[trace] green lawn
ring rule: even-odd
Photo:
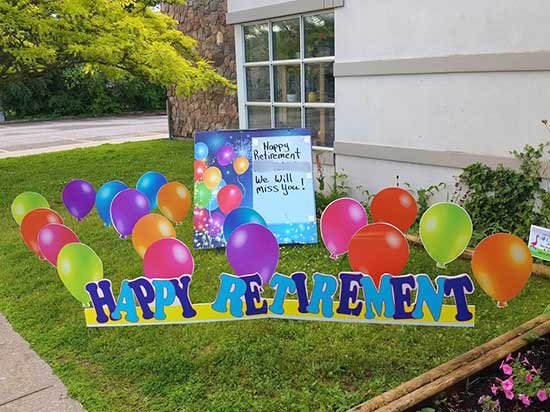
[[[108,180],[119,179],[132,186],[145,171],[156,170],[192,188],[193,150],[191,142],[156,141],[115,145],[21,158],[0,160],[0,258],[0,309],[14,327],[53,368],[69,389],[70,395],[81,401],[87,411],[187,411],[342,411],[419,374],[540,314],[549,303],[550,281],[533,277],[525,290],[502,311],[479,289],[470,300],[477,308],[477,326],[472,329],[370,325],[274,320],[154,327],[91,329],[85,327],[81,305],[65,290],[55,271],[47,262],[38,260],[25,246],[10,212],[11,201],[19,193],[30,189],[42,193],[75,231],[83,242],[91,246],[103,260],[106,276],[117,286],[122,279],[141,276],[142,262],[129,241],[120,241],[113,228],[105,229],[95,210],[83,222],[77,223],[62,206],[61,193],[65,183],[74,178],[88,179],[97,188]],[[300,270],[335,274],[349,268],[346,258],[331,261],[323,244],[313,246],[283,246],[278,271],[285,274]],[[193,302],[211,302],[215,297],[220,271],[231,271],[223,251],[195,251],[196,266],[190,291]],[[407,272],[436,274],[438,270],[424,251],[413,246]],[[192,222],[190,217],[177,229],[178,237],[188,244],[192,245]],[[470,273],[469,262],[457,261],[449,266],[448,274]]]

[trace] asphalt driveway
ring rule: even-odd
[[[0,124],[0,158],[64,150],[80,147],[86,147],[95,146],[106,143],[117,143],[165,138],[168,138],[168,123],[166,115],[136,115],[129,116],[66,120],[43,121]]]

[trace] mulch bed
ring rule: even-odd
[[[496,383],[496,377],[504,381],[507,377],[499,367],[500,361],[488,368],[457,385],[449,390],[415,408],[414,411],[420,411],[422,407],[431,408],[438,412],[478,412],[483,410],[482,406],[478,404],[480,397],[492,394],[490,389],[492,384]],[[542,371],[541,377],[546,383],[550,382],[550,335],[546,335],[513,354],[516,358],[520,352],[522,359],[525,355],[531,364]],[[514,400],[508,400],[502,391],[492,398],[499,400],[501,412],[550,412],[550,399],[542,402],[535,397],[531,397],[531,406],[524,406],[517,398],[517,393]]]

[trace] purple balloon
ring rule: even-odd
[[[110,210],[112,222],[121,239],[126,239],[127,236],[131,234],[135,225],[140,218],[150,213],[150,204],[146,195],[135,189],[125,189],[117,194],[113,199]]]
[[[217,157],[217,161],[220,166],[226,166],[228,165],[234,160],[235,156],[235,152],[233,148],[229,145],[224,145],[218,150],[216,155]]]
[[[212,212],[206,223],[206,228],[210,236],[214,237],[218,235],[222,232],[225,220],[225,216],[220,212],[216,211]]]
[[[239,276],[243,276],[257,273],[262,277],[263,284],[267,284],[275,272],[278,263],[280,250],[277,240],[271,231],[264,226],[256,223],[251,223],[240,226],[232,232],[227,244],[226,255],[229,262],[235,273]]]
[[[77,179],[69,182],[64,188],[62,195],[62,199],[68,211],[80,221],[86,216],[87,216],[94,207],[96,194],[94,187],[86,180]]]

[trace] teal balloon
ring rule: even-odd
[[[243,207],[236,209],[232,211],[226,216],[225,221],[223,228],[223,234],[226,241],[229,241],[229,238],[233,231],[243,224],[256,223],[261,225],[267,228],[267,224],[265,220],[258,212],[251,208]]]
[[[120,192],[128,188],[127,185],[120,181],[110,181],[101,186],[98,190],[96,194],[96,208],[100,217],[103,221],[106,227],[110,226],[112,222],[110,208],[111,210],[111,204],[115,196]]]
[[[58,274],[62,282],[72,295],[84,305],[88,305],[91,300],[85,288],[86,284],[90,282],[94,282],[103,279],[103,267],[101,259],[98,256],[89,246],[81,243],[69,243],[63,247],[59,253],[57,260],[57,266]]]
[[[225,181],[225,180],[222,179],[216,189],[212,190],[211,195],[211,199],[206,208],[207,209],[211,211],[215,211],[218,207],[217,196],[220,190],[227,185]]]
[[[151,210],[157,208],[157,196],[160,189],[163,185],[167,183],[166,177],[160,173],[153,171],[149,171],[142,176],[137,182],[136,189],[146,195],[149,201]]]

